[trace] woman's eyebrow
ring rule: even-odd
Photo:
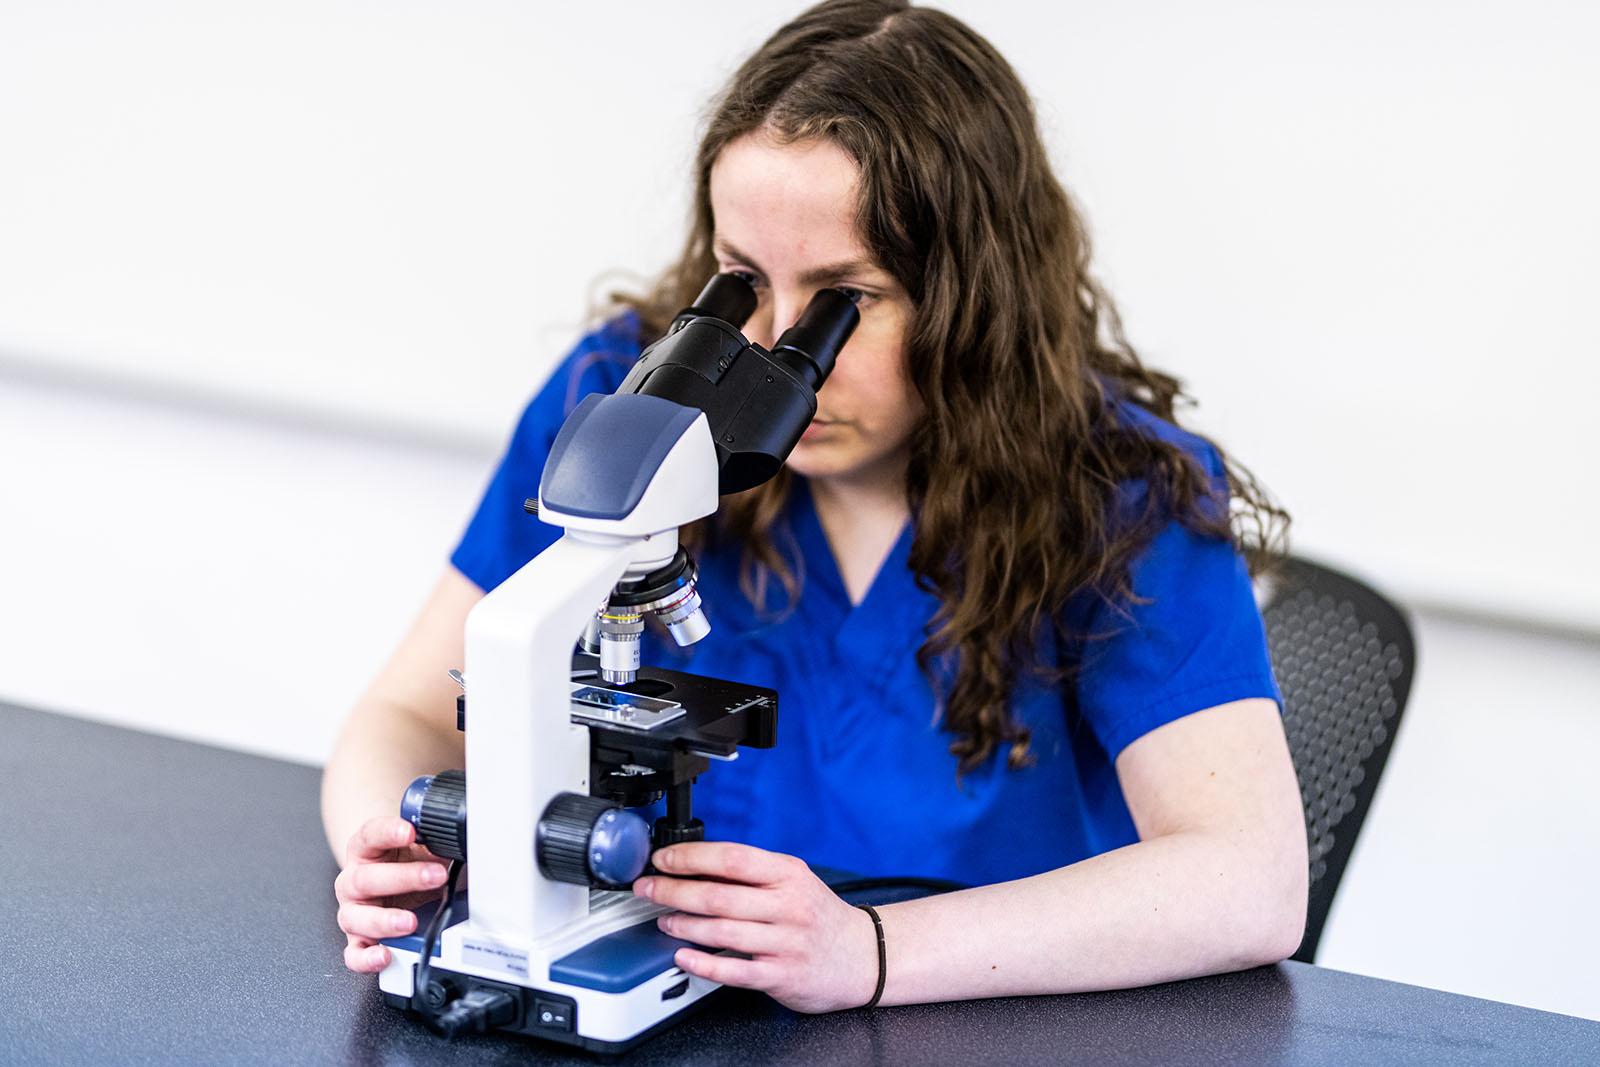
[[[800,275],[800,282],[804,285],[821,285],[838,278],[873,269],[877,266],[869,260],[858,258],[807,270]],[[731,258],[742,261],[763,274],[767,273],[754,259],[723,238],[717,237],[714,243],[716,249]]]

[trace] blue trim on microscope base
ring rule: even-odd
[[[609,993],[625,992],[658,975],[674,968],[674,954],[682,947],[699,947],[690,942],[665,935],[651,920],[600,938],[553,962],[550,968],[550,977],[553,981]]]

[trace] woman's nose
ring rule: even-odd
[[[798,304],[792,299],[777,298],[768,301],[753,314],[746,324],[744,332],[748,340],[770,350],[784,330],[798,319],[804,304]]]

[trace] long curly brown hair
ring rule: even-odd
[[[1121,423],[1116,406],[1130,402],[1174,423],[1181,382],[1143,364],[1126,339],[1113,303],[1089,273],[1090,245],[1078,213],[1050,167],[1028,95],[1008,63],[975,31],[945,13],[892,0],[830,0],[806,11],[776,33],[739,68],[715,103],[698,154],[691,227],[684,251],[645,297],[626,298],[650,336],[657,335],[716,270],[710,190],[711,167],[727,144],[760,128],[792,143],[823,137],[841,147],[861,169],[858,223],[866,245],[909,293],[915,310],[906,341],[907,368],[927,411],[911,442],[906,486],[914,527],[910,569],[940,601],[917,660],[940,694],[941,716],[961,772],[978,766],[1004,744],[1012,767],[1027,763],[1028,733],[1009,713],[1009,693],[1021,672],[1060,680],[1071,668],[1040,661],[1042,647],[1066,648],[1092,635],[1064,632],[1067,603],[1084,594],[1124,607],[1133,600],[1129,565],[1163,525],[1175,519],[1198,532],[1231,539],[1256,569],[1280,550],[1289,519],[1242,468],[1227,461],[1227,486],[1216,484],[1188,450]],[[791,485],[786,472],[764,486],[725,500],[716,517],[684,532],[689,545],[728,538],[742,546],[746,593],[763,608],[765,576],[776,575],[793,598],[799,583],[772,538]],[[1147,489],[1129,514],[1129,482]]]

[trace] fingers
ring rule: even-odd
[[[774,890],[793,889],[800,879],[815,880],[803,862],[793,857],[729,842],[695,842],[671,846],[657,851],[652,859],[659,871],[679,877],[646,877],[635,882],[636,895],[696,915],[769,922],[780,919],[789,893]],[[693,880],[694,875],[716,880]]]
[[[634,884],[635,895],[678,910],[698,915],[766,922],[777,917],[782,907],[778,895],[769,889],[711,881],[696,881],[662,877],[648,877],[637,880]]]
[[[415,828],[408,822],[396,816],[379,816],[368,820],[353,835],[346,849],[346,866],[359,862],[382,859],[388,852],[410,845],[414,839]]]
[[[672,913],[657,920],[658,928],[671,936],[713,948],[724,948],[751,955],[770,955],[782,953],[792,948],[792,931],[770,924]]]
[[[392,955],[384,945],[363,945],[353,941],[344,949],[344,961],[348,970],[359,973],[372,973],[382,970],[390,961]]]
[[[347,935],[347,945],[344,951],[344,961],[347,969],[359,973],[370,973],[382,970],[392,960],[392,954],[387,947],[375,942],[382,938],[400,936],[414,931],[416,924],[415,916],[408,912],[363,905],[345,904],[338,911],[339,926]]]
[[[411,911],[360,904],[346,903],[338,909],[338,923],[340,928],[348,935],[373,941],[410,934],[416,930],[417,922],[415,914]]]
[[[411,824],[395,816],[379,816],[365,822],[352,837],[346,848],[346,865],[334,882],[335,894],[340,903],[337,922],[348,937],[343,960],[350,971],[369,974],[383,969],[393,960],[391,951],[376,941],[415,932],[416,916],[407,910],[378,906],[375,901],[438,890],[448,875],[442,863],[425,861],[391,862],[406,856],[427,855],[424,851],[414,847],[415,831]]]
[[[778,981],[778,973],[772,966],[759,961],[718,955],[686,948],[676,951],[674,963],[685,972],[722,984],[766,991]]]
[[[335,879],[336,896],[341,902],[358,903],[411,893],[420,893],[436,889],[443,885],[447,876],[446,868],[440,863],[419,861],[402,863],[362,862],[347,868]]]
[[[802,861],[793,857],[731,842],[691,842],[671,846],[657,851],[652,858],[655,866],[663,872],[681,876],[698,875],[751,885],[774,885],[794,877],[803,870],[809,872]]]

